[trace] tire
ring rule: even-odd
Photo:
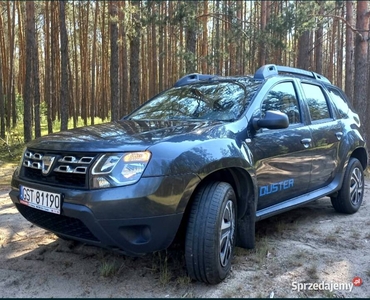
[[[359,160],[355,158],[351,158],[346,169],[342,185],[342,188],[338,192],[337,197],[331,197],[331,202],[333,206],[336,211],[341,213],[352,214],[358,211],[361,205],[363,200],[364,186],[364,179],[363,168]]]
[[[222,281],[230,272],[236,237],[236,198],[235,193],[230,184],[223,182],[210,182],[199,190],[195,196],[191,209],[186,233],[185,244],[185,257],[188,274],[192,279],[212,284],[216,284]]]

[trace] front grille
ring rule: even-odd
[[[71,236],[83,239],[97,242],[99,241],[86,226],[85,224],[78,219],[73,218],[61,215],[46,212],[23,205],[17,203],[16,206],[20,213],[29,221],[41,227],[54,232]]]
[[[88,188],[89,176],[89,170],[96,157],[96,154],[70,153],[53,153],[38,151],[27,149],[23,156],[22,168],[20,176],[28,180],[48,184],[63,186],[83,188]]]

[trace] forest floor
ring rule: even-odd
[[[257,247],[253,250],[236,249],[231,273],[224,282],[214,286],[192,281],[187,277],[183,252],[178,249],[171,249],[137,258],[129,257],[91,246],[75,242],[63,240],[52,234],[29,223],[17,212],[8,195],[12,167],[0,167],[0,297],[7,298],[23,297],[48,298],[134,298],[138,297],[185,298],[220,297],[224,298],[237,297],[275,297],[292,298],[309,297],[330,298],[370,298],[370,179],[366,179],[364,202],[359,212],[352,215],[337,214],[332,207],[329,198],[324,198],[297,209],[257,223]]]

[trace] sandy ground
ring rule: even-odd
[[[175,248],[137,258],[128,257],[98,248],[60,239],[56,236],[27,222],[17,211],[8,196],[9,188],[6,184],[0,185],[0,297],[6,298],[23,297],[57,297],[80,298],[98,297],[105,298],[130,297],[192,298],[211,297],[321,297],[370,297],[370,181],[367,177],[365,192],[365,200],[359,212],[353,215],[344,215],[336,213],[332,207],[328,197],[289,212],[257,223],[257,247],[253,250],[236,249],[236,253],[231,274],[219,285],[213,286],[191,281],[187,276],[182,251]],[[359,286],[352,286],[354,278],[363,283]]]

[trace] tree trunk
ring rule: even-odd
[[[318,28],[315,32],[315,52],[314,50],[315,56],[315,71],[320,74],[324,73],[323,72],[323,25],[321,22],[318,26]],[[319,2],[320,8],[320,9],[319,15],[323,15],[324,11],[323,10],[323,2]]]
[[[48,133],[52,133],[53,129],[52,128],[52,119],[51,112],[52,108],[51,103],[52,105],[51,96],[51,88],[50,83],[52,79],[51,80],[50,63],[50,27],[50,16],[49,3],[47,0],[45,3],[45,17],[46,21],[44,25],[45,37],[45,43],[44,47],[45,55],[45,67],[44,90],[44,101],[46,102],[47,110],[47,123]]]
[[[369,22],[368,1],[357,1],[357,14],[356,27],[361,34],[356,34],[355,45],[355,61],[354,84],[354,106],[359,114],[362,121],[364,125],[365,131],[365,138],[367,142],[370,142],[370,134],[369,130],[367,130],[370,123],[368,120],[368,105],[369,107],[367,91],[368,93],[368,77],[367,73],[368,69],[368,60],[367,62],[368,54]]]
[[[32,49],[33,45],[34,45],[35,33],[34,5],[34,1],[27,1],[26,6],[27,29],[26,32],[26,73],[24,93],[24,116],[23,120],[24,126],[24,139],[25,143],[26,143],[32,140],[32,106],[33,94],[32,69],[33,53],[34,49]]]
[[[96,67],[95,69],[96,63],[96,40],[97,24],[99,7],[99,3],[100,2],[96,1],[95,6],[95,15],[94,20],[93,39],[92,50],[91,71],[91,83],[90,104],[90,114],[91,122],[92,126],[94,124],[95,112],[95,98],[96,92],[95,94],[96,85],[96,81],[95,77],[96,73]]]
[[[349,98],[351,102],[353,102],[354,84],[353,80],[354,76],[354,43],[353,32],[351,28],[349,27],[353,25],[353,1],[346,1],[346,21],[348,25],[346,27],[346,43],[345,50],[346,48],[345,63],[345,92]]]
[[[196,29],[195,18],[197,7],[197,5],[198,1],[189,1],[187,5],[189,6],[190,13],[187,17],[186,28],[186,38],[185,36],[186,42],[186,73],[192,73],[196,72],[195,57],[196,59]]]
[[[22,11],[22,7],[25,7],[24,2],[17,1],[17,17],[19,21],[18,22],[18,36],[19,54],[18,67],[17,82],[16,87],[17,85],[17,91],[19,95],[23,95],[23,91],[25,80],[25,67],[26,63],[25,54],[26,50],[24,49],[26,48],[25,43],[25,31],[24,27],[25,27],[23,15],[24,15],[24,11]],[[1,16],[0,19],[1,21]]]
[[[310,55],[309,51],[310,39],[310,32],[308,31],[304,31],[300,37],[299,40],[298,45],[298,55],[297,64],[298,68],[304,69],[308,70],[310,67]]]
[[[74,118],[74,123],[77,121],[75,121],[80,115],[81,117],[81,87],[80,66],[78,59],[78,52],[80,52],[76,49],[80,46],[79,45],[77,41],[77,34],[73,34],[73,39],[71,39],[73,55],[72,55],[74,71],[74,87],[72,88],[73,92],[74,112],[75,113]],[[76,14],[76,7],[77,6],[73,5],[72,12],[73,28],[74,32],[78,31],[77,27]],[[75,123],[74,126],[75,128]]]
[[[344,48],[344,24],[339,22],[338,25],[337,30],[338,46],[338,50],[337,71],[337,77],[336,75],[337,80],[336,83],[338,87],[342,89],[343,85],[343,60]],[[339,7],[339,3],[337,1],[336,3],[338,7],[338,14],[340,13],[343,18],[344,16],[344,9]]]
[[[330,38],[328,38],[329,45],[328,50],[328,56],[329,56],[328,60],[327,73],[327,77],[330,81],[334,83],[335,78],[334,77],[335,72],[334,71],[335,64],[334,61],[334,53],[336,50],[336,44],[335,40],[336,34],[336,29],[338,24],[338,20],[336,19],[334,19],[332,28],[329,33],[330,33]]]
[[[59,64],[59,29],[58,22],[59,2],[50,2],[51,8],[51,58],[51,93],[50,97],[51,105],[51,118],[52,122],[60,118],[59,114],[60,108],[58,105],[59,100],[58,93],[60,84],[59,83],[60,78],[59,69],[60,69]]]
[[[111,120],[116,122],[119,118],[119,106],[118,83],[118,35],[117,16],[118,12],[117,5],[115,1],[109,1],[110,25],[110,46],[111,50],[110,69],[110,78],[111,100]]]
[[[120,23],[119,32],[120,40],[122,41],[120,45],[120,102],[121,104],[120,115],[123,116],[127,115],[129,111],[129,105],[128,101],[129,97],[129,87],[128,64],[128,60],[127,39],[126,24],[124,24],[125,14],[123,11],[124,8],[127,3],[123,1],[119,1],[120,8],[119,13],[119,17]],[[156,73],[156,69],[155,70]]]
[[[7,95],[6,99],[7,105],[7,117],[6,126],[10,131],[11,123],[12,100],[12,95],[14,92],[13,78],[14,62],[14,39],[15,31],[14,33],[15,23],[15,7],[16,3],[13,3],[13,13],[11,17],[11,14],[10,1],[7,1],[8,32],[9,40],[9,62],[8,73],[9,71],[8,80]]]
[[[65,7],[66,1],[59,1],[59,5],[60,9],[59,14],[60,20],[60,42],[61,64],[61,79],[60,96],[61,118],[61,130],[68,130],[69,104],[69,98],[68,75],[68,39],[65,20]]]
[[[202,19],[202,27],[203,31],[202,33],[201,62],[201,70],[204,74],[208,72],[208,67],[207,63],[208,53],[207,54],[208,48],[208,16],[207,18],[208,12],[208,2],[209,1],[205,0],[203,2],[203,12],[204,16]]]
[[[40,113],[40,94],[39,73],[39,69],[38,48],[38,42],[37,44],[34,38],[33,53],[33,58],[32,60],[33,64],[32,69],[33,67],[32,75],[33,73],[34,103],[34,114],[35,134],[35,138],[37,138],[41,136]],[[37,41],[37,34],[35,34],[35,37]]]
[[[164,79],[163,81],[164,73],[163,69],[164,63],[164,37],[165,17],[163,13],[164,9],[165,2],[160,2],[159,5],[160,22],[159,29],[159,35],[158,44],[159,52],[158,73],[158,83],[159,89],[161,92],[164,88]]]
[[[267,1],[260,1],[261,5],[260,24],[260,44],[259,49],[260,47],[259,56],[259,65],[261,66],[266,64],[266,45],[265,41],[263,37],[265,33],[266,22],[267,12]]]
[[[140,96],[139,90],[140,86],[140,62],[139,58],[140,54],[140,25],[139,6],[139,2],[135,1],[130,1],[134,8],[134,13],[132,14],[133,34],[130,38],[130,97],[131,111],[135,109],[139,106],[140,100],[139,102]]]
[[[5,139],[5,112],[4,101],[4,97],[2,87],[3,83],[2,74],[1,58],[0,61],[0,137],[3,139]]]
[[[152,3],[152,16],[153,20],[151,26],[151,51],[152,55],[150,56],[151,58],[150,74],[149,86],[150,84],[149,92],[149,96],[152,97],[158,93],[158,89],[157,68],[157,58],[157,38],[156,23],[154,22],[154,18],[156,18],[156,11],[157,13],[156,7],[157,3]],[[180,33],[181,35],[181,30]]]

